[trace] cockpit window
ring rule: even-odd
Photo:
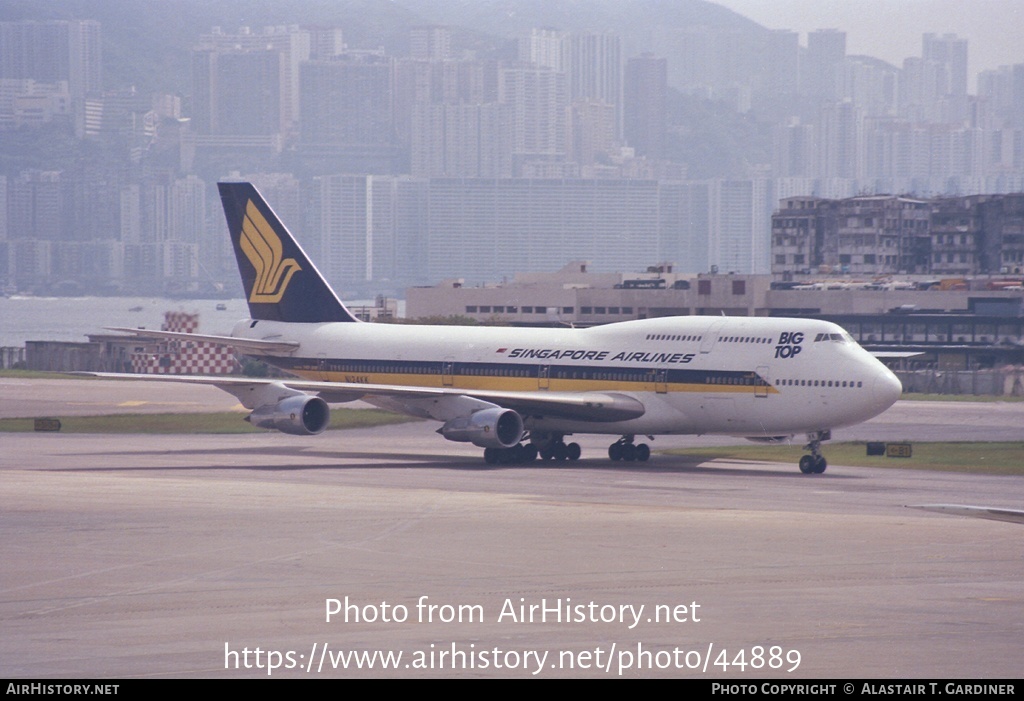
[[[831,341],[841,343],[849,343],[853,342],[853,338],[846,333],[818,333],[815,338],[815,342]]]

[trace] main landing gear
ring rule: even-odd
[[[608,451],[609,458],[614,461],[620,460],[630,462],[634,461],[641,462],[646,462],[650,456],[650,449],[648,445],[643,443],[634,444],[634,435],[622,436],[620,440],[610,445]]]
[[[536,447],[532,445],[526,445],[521,443],[509,448],[485,448],[484,455],[485,462],[490,465],[505,464],[526,464],[532,462],[537,459],[538,453]]]
[[[820,446],[821,442],[830,439],[831,435],[830,431],[827,430],[810,433],[808,435],[809,442],[804,448],[810,450],[812,454],[802,456],[799,461],[799,468],[802,473],[807,474],[821,474],[827,469],[827,461],[821,453]]]
[[[564,434],[556,433],[537,433],[527,437],[530,442],[523,442],[508,448],[486,448],[484,452],[485,463],[492,465],[530,464],[538,458],[545,461],[574,462],[581,457],[581,446],[576,442],[564,443]],[[645,462],[649,460],[651,454],[650,447],[645,443],[634,443],[634,435],[626,435],[608,447],[608,455],[612,461]],[[818,452],[822,467],[820,471],[824,471],[824,460]],[[804,470],[804,461],[801,459],[801,469]]]
[[[535,436],[530,436],[530,443],[520,443],[509,448],[485,448],[484,455],[486,464],[527,464],[533,462],[539,458],[545,461],[577,461],[581,455],[581,448],[578,443],[565,443],[561,434],[542,434]]]
[[[565,444],[563,434],[551,433],[553,434],[539,434],[531,437],[531,443],[537,447],[540,459],[547,461],[555,460],[559,462],[570,461],[575,462],[581,457],[581,448],[579,444],[574,442]]]

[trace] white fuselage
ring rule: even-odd
[[[644,405],[644,415],[624,421],[586,421],[536,415],[525,417],[530,430],[573,433],[642,434],[724,434],[766,438],[856,424],[883,412],[897,400],[902,390],[898,378],[835,324],[816,320],[752,317],[668,317],[617,323],[588,329],[432,326],[349,323],[300,324],[266,321],[238,323],[232,336],[256,339],[287,338],[301,343],[295,352],[262,356],[266,360],[311,380],[358,384],[460,389],[523,392],[609,392],[633,397]],[[415,400],[371,398],[366,400],[421,416]]]

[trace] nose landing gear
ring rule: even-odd
[[[828,430],[824,430],[807,434],[809,442],[804,448],[810,450],[811,454],[802,456],[799,461],[799,468],[802,473],[807,474],[821,474],[827,469],[827,461],[821,453],[820,446],[822,441],[831,439],[831,432]]]

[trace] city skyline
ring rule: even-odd
[[[17,136],[2,149],[0,263],[4,284],[32,288],[113,278],[112,288],[185,289],[230,273],[212,183],[242,176],[280,188],[300,234],[325,253],[326,272],[340,288],[371,292],[458,275],[476,281],[512,274],[521,265],[559,267],[571,258],[591,258],[596,269],[671,260],[690,271],[768,272],[771,216],[781,198],[798,196],[842,198],[868,193],[954,196],[1024,191],[1024,60],[983,72],[972,90],[971,40],[953,32],[924,32],[899,64],[856,54],[846,30],[763,28],[716,4],[688,0],[604,29],[636,3],[585,2],[564,29],[538,28],[569,5],[518,0],[525,13],[502,30],[509,41],[467,31],[486,31],[494,3],[479,2],[464,26],[421,23],[428,8],[443,20],[444,8],[409,0],[413,13],[378,28],[380,38],[403,32],[405,44],[367,49],[356,25],[313,25],[298,2],[289,24],[266,24],[248,13],[252,26],[193,26],[172,44],[187,87],[180,91],[150,93],[122,84],[123,51],[80,51],[66,30],[88,24],[93,47],[125,47],[120,20],[0,21],[0,128]],[[103,91],[81,79],[103,73]],[[67,145],[64,151],[41,142],[48,138]]]
[[[967,39],[971,47],[968,69],[969,78],[972,82],[979,72],[1024,61],[1016,29],[1024,24],[1024,6],[1016,0],[977,0],[969,3],[962,0],[718,0],[717,4],[724,6],[770,29],[787,29],[805,34],[819,29],[834,28],[847,33],[849,54],[873,56],[896,65],[919,50],[922,33],[954,33]],[[879,17],[884,17],[884,31],[879,31]]]

